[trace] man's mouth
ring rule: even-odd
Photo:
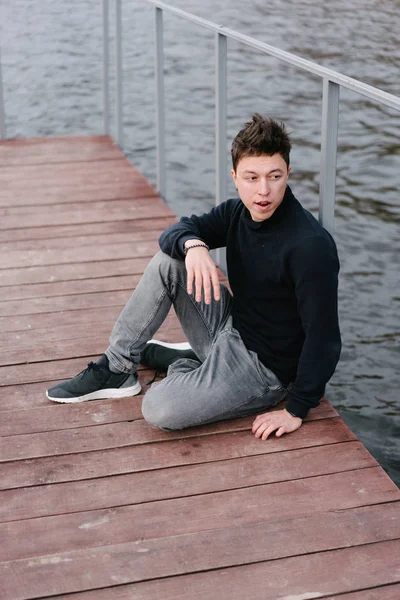
[[[271,205],[271,202],[267,201],[259,201],[254,203],[257,205],[263,208],[265,208]]]

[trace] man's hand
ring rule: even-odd
[[[195,289],[195,300],[199,303],[202,299],[202,290],[204,290],[204,300],[206,304],[210,304],[212,299],[212,287],[215,300],[220,300],[220,284],[216,265],[211,258],[206,247],[197,246],[188,250],[185,261],[187,273],[187,292],[191,295]],[[199,241],[200,240],[188,240],[185,244],[186,247]]]
[[[252,425],[252,431],[256,437],[265,440],[276,430],[276,437],[280,437],[285,433],[289,433],[294,431],[300,427],[302,423],[302,419],[298,417],[294,417],[284,409],[282,410],[278,410],[265,413],[257,416]]]

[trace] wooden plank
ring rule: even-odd
[[[73,359],[55,361],[48,363],[35,363],[6,367],[2,367],[2,372],[7,372],[10,368],[14,370],[17,377],[18,370],[24,371],[29,367],[33,372],[37,372],[36,382],[41,384],[37,389],[44,395],[46,389],[51,386],[56,382],[71,378],[84,369],[90,360],[97,361],[99,357],[98,353],[96,356],[90,356]],[[1,386],[2,396],[15,386],[17,387],[21,385],[17,379],[12,386]],[[60,367],[61,363],[68,363],[69,368],[76,367],[72,373],[66,374],[66,370]],[[3,410],[7,410],[11,407],[6,408],[7,401],[2,398],[2,403]],[[147,376],[154,374],[154,371],[146,371]],[[138,371],[140,381],[142,372]],[[47,398],[45,403],[51,403]]]
[[[131,289],[138,283],[141,275],[123,275],[119,276],[111,276],[94,279],[74,280],[67,282],[44,283],[2,287],[0,287],[0,301],[19,300],[37,298],[48,298],[58,296],[77,294],[85,294],[97,292],[102,292]]]
[[[68,325],[60,325],[54,324],[51,328],[43,327],[38,331],[32,327],[22,331],[11,331],[0,333],[0,345],[7,350],[12,347],[19,346],[21,351],[25,351],[25,347],[28,346],[36,352],[40,349],[42,343],[45,345],[59,341],[64,342],[68,340],[80,340],[82,337],[82,330],[80,325],[85,324],[88,326],[87,335],[94,336],[99,336],[110,333],[113,322],[110,320],[110,313],[99,308],[95,318],[90,318],[92,313],[86,313],[86,320]],[[171,331],[175,336],[181,325],[172,309],[166,319],[157,333],[157,338],[162,334],[164,342],[171,338],[164,337]],[[74,320],[75,315],[71,315],[70,322]],[[73,354],[69,356],[74,358],[77,357]],[[92,326],[95,321],[97,326]]]
[[[137,584],[132,585],[121,585],[117,587],[108,588],[86,592],[81,592],[47,597],[47,600],[110,600],[110,593],[111,591],[113,600],[139,600],[135,594],[137,589]],[[400,589],[400,584],[385,584],[387,585],[364,589],[359,592],[347,592],[328,596],[324,595],[324,600],[398,600]],[[307,595],[299,596],[295,594],[288,597],[284,597],[280,600],[307,600]],[[219,596],[221,600],[230,600],[230,596],[224,596],[223,594]],[[175,600],[170,595],[169,598],[163,595],[168,600]],[[312,600],[312,596],[308,596],[308,600]],[[260,598],[265,598],[261,595]]]
[[[45,406],[49,407],[60,406],[49,400],[45,395],[45,391],[54,384],[62,381],[66,378],[58,378],[47,381],[43,381],[36,383],[24,384],[6,387],[1,388],[0,412],[22,409]],[[140,383],[145,391],[148,382],[154,377],[154,371],[145,369],[139,368],[138,373]],[[90,359],[97,361],[98,357],[87,357],[82,365],[82,357],[76,361],[81,366],[76,368],[75,375],[82,370]],[[85,402],[80,406],[86,406]]]
[[[111,202],[97,200],[90,203],[90,208],[79,203],[69,203],[65,208],[54,211],[44,207],[43,211],[37,212],[28,212],[24,207],[12,209],[4,209],[2,216],[0,210],[0,229],[41,227],[47,225],[60,225],[90,223],[94,223],[108,220],[113,221],[137,218],[139,219],[164,216],[169,217],[173,214],[168,206],[158,197],[154,196],[150,199],[144,197],[139,205],[138,199],[115,200]],[[13,214],[5,214],[8,210]]]
[[[10,436],[0,438],[0,462],[25,459],[37,457],[79,453],[102,449],[129,446],[159,441],[188,438],[227,431],[250,429],[255,417],[242,419],[237,419],[170,432],[166,432],[151,426],[143,420],[128,422],[115,423],[49,432]],[[284,450],[300,447],[328,444],[355,439],[354,435],[339,418],[335,418],[311,422],[305,422],[300,429],[287,436],[268,440],[268,445]]]
[[[371,589],[365,589],[360,592],[341,594],[332,596],[330,595],[326,597],[326,600],[397,600],[400,596],[400,584],[395,584],[393,585],[388,585],[384,587],[375,587]]]
[[[118,475],[86,481],[55,484],[43,486],[3,491],[1,495],[0,512],[0,522],[4,522],[32,518],[108,508],[211,493],[227,490],[246,488],[250,486],[268,484],[372,467],[376,467],[377,463],[360,442],[348,442],[313,448],[305,448],[272,454],[264,454],[192,465],[180,465],[176,467]],[[182,444],[182,452],[188,446],[192,449],[192,443]],[[221,436],[217,436],[222,448],[225,440]]]
[[[400,524],[398,519],[395,531],[389,526],[398,513],[396,505],[382,505],[324,515],[318,515],[290,521],[291,530],[285,521],[265,523],[230,529],[177,536],[171,538],[141,541],[94,549],[89,553],[84,550],[42,557],[24,559],[16,563],[0,563],[0,575],[8,584],[5,589],[5,599],[16,600],[40,597],[49,593],[58,594],[87,589],[111,587],[117,585],[210,570],[261,562],[265,571],[269,572],[270,566],[265,562],[304,554],[313,561],[316,552],[332,551],[342,546],[375,544],[380,541],[375,530],[382,529],[382,540],[389,541],[400,535]],[[333,567],[338,560],[338,553],[329,552]],[[388,547],[381,543],[378,547],[384,555],[388,555]],[[349,532],[344,543],[342,533],[343,529]],[[396,540],[396,546],[390,545],[390,550],[395,550],[398,544]],[[385,582],[380,574],[379,582]],[[321,532],[316,538],[314,531]],[[11,568],[14,578],[9,577]],[[372,570],[378,570],[373,563]],[[360,548],[362,554],[366,548]],[[113,597],[113,590],[108,590]],[[354,586],[354,575],[351,581]],[[354,550],[351,559],[355,556]]]
[[[2,400],[0,404],[0,411],[8,413],[0,419],[0,436],[25,434],[78,427],[81,422],[84,428],[89,424],[93,424],[90,420],[91,411],[97,412],[96,406],[98,402],[113,402],[113,400],[104,400],[73,404],[60,404],[51,402],[46,398],[45,403],[42,402],[46,381],[37,386],[28,384],[27,388],[18,394],[20,386],[3,388],[4,398],[12,398],[11,408],[6,408]],[[310,411],[305,420],[318,420],[324,418],[338,417],[338,414],[325,399],[322,399],[320,406]],[[155,372],[139,367],[139,376],[149,377]],[[62,419],[59,417],[62,409]],[[120,399],[122,403],[127,399]],[[283,403],[277,405],[281,408]],[[133,402],[134,398],[129,399]],[[17,403],[20,407],[16,408]]]
[[[108,331],[104,330],[95,337],[88,337],[81,333],[81,337],[70,340],[62,340],[55,342],[47,342],[44,340],[40,345],[39,343],[17,347],[3,347],[3,351],[0,357],[0,366],[15,366],[16,370],[19,365],[34,364],[54,360],[67,359],[72,356],[75,358],[81,357],[83,358],[95,356],[100,356],[108,346],[110,327]],[[42,371],[46,365],[41,365]]]
[[[246,566],[197,574],[145,582],[119,588],[109,588],[108,594],[112,593],[113,600],[145,600],[162,597],[166,600],[186,600],[189,592],[191,598],[220,598],[232,600],[243,600],[243,589],[255,600],[309,600],[324,597],[328,594],[345,592],[363,589],[368,586],[382,585],[399,581],[396,569],[396,554],[399,550],[399,541],[395,540],[348,549],[338,550],[303,556],[286,558],[278,561],[264,562]],[[89,594],[82,597],[86,600],[94,598],[101,600],[107,596]],[[66,596],[59,596],[57,600],[64,600]],[[67,599],[74,600],[75,594]]]
[[[99,400],[78,404],[59,404],[47,401],[47,405],[38,407],[32,406],[28,409],[3,411],[3,418],[0,424],[0,436],[20,435],[36,432],[55,431],[63,429],[86,427],[92,425],[118,422],[128,420],[142,419],[141,407],[142,395],[139,396],[109,400]]]
[[[78,202],[89,210],[94,202],[102,201],[109,204],[118,200],[133,200],[138,197],[145,199],[150,203],[158,197],[152,187],[148,183],[136,184],[129,180],[121,181],[107,181],[100,183],[94,183],[80,184],[78,188],[68,187],[49,187],[44,189],[16,190],[0,195],[0,213],[4,214],[10,211],[13,215],[22,213],[24,209],[32,213],[34,207],[39,207],[42,211],[46,208],[58,209],[63,206]]]
[[[119,158],[125,156],[117,145],[109,136],[93,136],[58,137],[46,138],[14,139],[0,142],[0,168],[13,166],[17,168],[22,164],[29,164],[36,165],[63,162],[85,162],[93,160],[102,160]]]
[[[35,298],[26,300],[5,302],[0,303],[0,313],[2,317],[25,315],[33,316],[37,314],[62,312],[66,310],[71,311],[95,308],[109,306],[118,306],[125,305],[132,293],[132,290],[122,290],[116,291],[102,292],[78,295],[64,296],[58,296],[50,298]]]
[[[149,257],[141,257],[139,258],[130,258],[114,260],[111,258],[107,260],[91,262],[89,266],[87,263],[78,263],[62,265],[56,265],[41,267],[27,267],[15,269],[0,270],[0,285],[5,286],[12,285],[33,284],[42,282],[46,283],[96,278],[103,277],[108,273],[115,275],[125,275],[142,273],[149,261]]]
[[[109,326],[95,336],[91,337],[81,335],[70,340],[64,340],[48,342],[45,339],[40,345],[38,342],[21,346],[19,350],[14,347],[3,347],[4,355],[0,357],[0,365],[20,365],[24,364],[58,360],[71,358],[99,356],[104,353],[109,344],[109,336],[111,327]],[[161,341],[167,341],[172,339],[177,342],[185,342],[186,338],[178,322],[176,326],[168,329],[163,325],[162,333],[157,332],[157,338]]]
[[[30,333],[31,341],[20,345],[3,345],[3,352],[0,358],[0,365],[19,365],[24,364],[58,360],[63,359],[93,356],[99,356],[104,353],[109,344],[109,338],[111,327],[109,323],[105,324],[101,323],[94,333],[89,332],[86,336],[82,336],[82,332],[75,327],[75,332],[70,340],[63,338],[56,340],[49,340],[44,336],[42,341],[32,339],[39,334],[38,330],[23,333]],[[156,335],[160,341],[173,340],[177,342],[185,342],[186,338],[176,318],[176,325],[167,327],[164,323]],[[48,333],[49,337],[55,336],[57,334],[53,331]]]
[[[73,247],[82,249],[87,246],[95,246],[98,244],[105,244],[108,246],[115,244],[124,244],[137,242],[147,240],[156,241],[163,228],[157,230],[154,226],[152,229],[145,229],[141,231],[130,231],[96,235],[93,234],[88,236],[84,235],[71,237],[56,237],[48,239],[44,236],[42,239],[10,241],[1,244],[0,249],[1,252],[32,251],[40,251],[52,249],[54,251],[69,250]],[[163,223],[164,219],[160,219],[160,223]]]
[[[86,310],[74,311],[65,311],[61,313],[57,313],[29,315],[22,315],[15,317],[0,317],[0,330],[7,332],[15,332],[13,333],[35,331],[39,334],[45,327],[53,328],[63,327],[74,324],[77,329],[81,326],[89,328],[100,321],[104,322],[108,322],[111,328],[124,306],[122,303],[120,306],[113,306],[102,308],[94,308],[90,311]]]
[[[0,358],[0,366],[14,368],[14,375],[20,365],[36,364],[39,371],[43,372],[47,365],[39,364],[48,361],[56,361],[80,357],[85,358],[94,356],[98,357],[104,353],[109,344],[109,337],[112,327],[109,322],[106,328],[103,324],[95,334],[97,328],[85,335],[76,328],[75,336],[69,340],[65,339],[60,339],[56,341],[44,339],[39,341],[37,339],[21,346],[17,345],[3,346],[3,352]],[[157,338],[161,341],[175,340],[177,342],[185,342],[186,338],[176,317],[174,325],[164,324],[157,332]],[[32,330],[32,338],[39,335],[42,330]],[[20,383],[15,380],[14,385]]]
[[[50,195],[53,190],[68,189],[72,191],[73,187],[81,188],[114,184],[118,186],[124,182],[135,186],[135,190],[146,190],[145,195],[154,195],[154,189],[143,174],[138,171],[123,155],[114,159],[102,160],[71,164],[67,163],[59,163],[35,165],[22,165],[11,167],[3,167],[0,171],[0,198],[2,202],[15,198],[27,191],[43,190],[44,195]]]
[[[126,258],[128,256],[134,256],[138,257],[143,256],[151,257],[160,249],[157,241],[153,239],[108,244],[106,238],[102,244],[95,243],[94,245],[87,244],[84,246],[74,246],[57,250],[51,248],[39,250],[8,250],[6,254],[1,257],[0,268],[2,269],[21,268],[27,265],[33,266],[56,265],[71,263],[90,263],[96,261],[108,260],[111,256],[113,260]]]
[[[92,194],[93,203],[89,206],[84,204],[75,198],[71,198],[70,202],[66,203],[53,202],[52,214],[56,215],[74,213],[78,211],[84,211],[89,213],[92,207],[105,212],[109,209],[118,207],[123,208],[130,206],[136,208],[152,205],[156,208],[165,208],[165,204],[159,196],[154,192],[152,197],[143,196],[137,193],[130,194],[126,196],[111,200],[101,198],[101,192],[103,188],[100,185],[92,190],[99,193]],[[36,205],[30,206],[16,206],[0,208],[0,217],[15,216],[22,218],[29,215],[34,215],[38,217],[38,220],[49,212],[49,206],[43,205],[44,206]],[[136,217],[128,213],[128,218],[132,219]],[[32,227],[27,220],[27,228]],[[170,210],[169,215],[173,214]],[[53,221],[52,226],[56,225]],[[159,217],[164,215],[158,215]]]
[[[140,231],[151,230],[161,231],[178,220],[174,215],[169,217],[139,219],[120,221],[111,221],[95,223],[89,223],[72,225],[39,227],[27,229],[13,230],[12,231],[4,230],[0,231],[0,243],[7,243],[12,245],[21,241],[25,242],[28,240],[38,241],[40,244],[44,238],[48,244],[52,240],[71,238],[82,236],[88,237],[97,235],[98,236],[121,233],[139,233]]]
[[[4,523],[0,524],[0,561],[7,561],[62,552],[99,547],[104,545],[104,539],[110,545],[228,528],[269,521],[286,520],[325,513],[374,504],[398,501],[400,492],[380,467],[375,467],[325,476],[312,477],[288,482],[276,483],[182,498],[97,510]],[[291,576],[290,581],[297,581]]]
[[[50,164],[45,162],[38,165],[31,165],[24,163],[12,166],[3,166],[0,171],[1,194],[11,190],[17,190],[30,185],[45,189],[48,185],[58,184],[65,185],[76,181],[83,184],[89,181],[100,181],[107,180],[110,172],[112,180],[116,180],[122,176],[128,177],[136,182],[143,182],[147,181],[144,175],[129,162],[122,152],[110,159],[93,161],[76,161],[74,165],[64,162],[57,162]]]
[[[89,453],[46,457],[0,463],[0,489],[12,489],[54,483],[59,483],[155,469],[166,468],[186,464],[194,464],[276,452],[280,452],[280,445],[261,444],[249,431],[252,418],[236,422],[237,431],[221,433],[221,440],[214,434],[207,435],[191,440],[174,440],[134,446],[134,453],[131,447],[93,451]],[[113,415],[118,419],[119,411],[109,411],[107,407],[109,400],[91,402],[88,409],[83,410],[81,405],[67,405],[63,407],[62,419],[56,417],[56,407],[44,407],[40,414],[46,411],[44,418],[45,424],[38,427],[56,430],[61,428],[86,427],[91,420],[104,418],[104,422],[111,422]],[[338,416],[326,401],[324,411],[322,407],[310,411],[307,420],[316,420]],[[124,407],[124,411],[129,410],[132,419],[141,413],[142,395],[134,398],[125,399],[128,408]],[[38,409],[32,409],[34,418]],[[8,414],[6,421],[13,416]]]

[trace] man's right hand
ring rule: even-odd
[[[216,265],[211,258],[207,247],[198,246],[192,248],[188,251],[185,259],[185,263],[187,272],[187,292],[190,294],[194,293],[196,302],[201,302],[202,298],[202,292],[204,289],[204,300],[206,304],[210,304],[212,299],[212,287],[215,300],[220,301],[220,284]],[[200,242],[198,238],[184,242],[186,248]]]

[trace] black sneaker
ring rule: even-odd
[[[190,343],[169,343],[163,342],[153,339],[148,342],[142,352],[140,361],[142,365],[155,370],[158,372],[167,371],[168,367],[179,358],[187,358],[197,360],[199,360],[197,356],[191,348]]]
[[[117,398],[136,395],[140,393],[141,387],[136,373],[115,373],[109,370],[108,365],[109,365],[107,356],[103,355],[97,363],[90,362],[86,369],[71,379],[55,385],[46,391],[46,395],[50,400],[63,403],[72,403],[98,399]]]

